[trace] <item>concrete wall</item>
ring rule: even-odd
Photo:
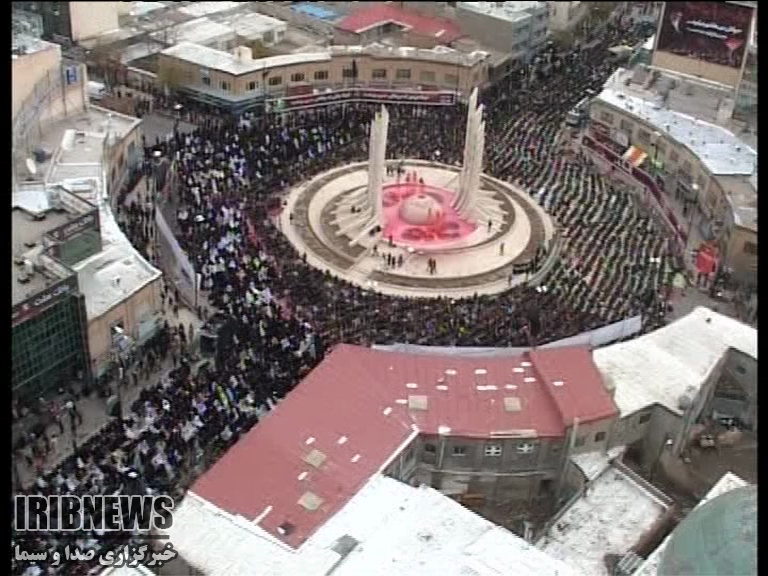
[[[72,38],[75,42],[96,36],[103,33],[118,29],[118,17],[120,13],[120,2],[100,2],[70,2],[70,12],[72,31]]]
[[[755,276],[757,269],[758,261],[756,253],[751,253],[745,250],[745,245],[752,244],[757,247],[758,241],[758,237],[756,232],[734,224],[730,234],[730,239],[727,245],[724,261],[734,270],[734,274],[737,278],[746,280]]]
[[[657,406],[653,406],[626,416],[617,421],[612,433],[608,447],[628,446],[644,438],[646,434],[654,412],[662,407]]]
[[[531,498],[537,496],[542,488],[542,481],[549,481],[553,489],[564,455],[563,438],[519,438],[487,439],[427,436],[420,436],[414,450],[418,464],[413,478],[415,482],[427,484],[450,495],[481,495],[491,501]],[[485,450],[489,445],[500,446],[502,450],[499,456],[486,455]],[[527,452],[518,449],[525,445],[533,446],[534,450]],[[429,451],[430,446],[435,452]]]
[[[479,12],[463,6],[464,3],[458,3],[456,9],[457,20],[463,32],[481,41],[483,45],[502,52],[515,53],[522,51],[532,53],[543,47],[547,28],[547,12],[546,7],[543,3],[541,8],[531,13],[520,12],[523,16],[519,19],[514,21]]]
[[[652,59],[652,65],[659,68],[675,71],[690,75],[699,77],[721,83],[733,87],[737,86],[741,73],[740,69],[708,63],[703,61],[694,59],[665,52],[654,52]]]
[[[200,66],[162,54],[158,58],[159,72],[159,82],[169,81],[173,84],[209,90],[221,90],[221,82],[228,82],[231,88],[228,92],[220,92],[231,96],[244,97],[248,95],[250,82],[255,82],[255,95],[265,88],[268,94],[280,95],[290,86],[308,85],[314,88],[341,87],[352,84],[351,80],[343,78],[343,70],[350,68],[354,58],[358,71],[357,84],[377,87],[406,89],[418,85],[431,85],[440,89],[455,90],[457,73],[459,90],[466,94],[476,85],[483,86],[487,81],[487,65],[482,62],[470,67],[461,66],[454,63],[435,62],[417,59],[375,57],[363,54],[356,56],[336,56],[327,62],[299,64],[271,68],[265,82],[261,70],[239,76],[235,76],[214,70],[209,71],[211,86],[203,85]],[[386,69],[386,78],[382,80],[371,78],[374,69]],[[410,70],[410,78],[397,78],[397,70]],[[327,80],[315,80],[315,72],[327,71]],[[281,78],[280,85],[269,85],[269,78]],[[294,80],[295,74],[303,74],[303,78]]]
[[[108,367],[110,362],[111,338],[111,327],[117,322],[121,322],[127,334],[134,338],[138,336],[140,322],[147,320],[153,313],[161,310],[161,300],[160,296],[161,284],[161,277],[158,278],[116,306],[100,317],[90,320],[88,326],[88,337],[91,359],[91,369],[96,378]]]
[[[616,422],[616,418],[610,418],[584,424],[579,424],[576,430],[576,439],[572,453],[575,454],[607,450],[612,433]]]
[[[587,13],[588,6],[588,2],[570,1],[552,1],[547,3],[548,15],[548,26],[550,30],[555,31],[567,30],[578,24]]]
[[[59,45],[53,44],[51,46],[33,53],[19,56],[11,60],[12,66],[12,117],[16,116],[25,100],[31,96],[36,84],[50,75],[60,75],[61,50]]]

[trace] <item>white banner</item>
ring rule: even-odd
[[[155,216],[157,235],[157,244],[159,248],[161,264],[164,272],[173,282],[179,290],[181,295],[188,304],[192,305],[194,301],[196,273],[188,257],[181,247],[173,234],[162,213],[158,207],[155,211]]]
[[[596,348],[639,333],[642,327],[642,316],[634,316],[600,328],[543,345],[541,348],[554,348],[572,346],[586,346],[590,348]],[[373,345],[373,349],[395,352],[415,354],[453,355],[487,357],[494,357],[515,356],[530,351],[530,347],[503,348],[485,347],[452,347],[430,346],[398,343],[391,345]]]

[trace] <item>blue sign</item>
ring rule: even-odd
[[[67,85],[75,84],[78,80],[77,78],[78,66],[72,66],[67,68],[65,72],[66,74],[66,81]]]

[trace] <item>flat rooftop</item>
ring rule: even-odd
[[[17,265],[13,260],[20,257],[28,259],[32,263],[37,263],[37,256],[43,251],[42,238],[45,233],[72,220],[74,216],[66,212],[52,211],[47,212],[44,220],[35,220],[20,208],[12,208],[12,248],[13,252],[12,267],[12,306],[19,304],[31,296],[43,290],[62,277],[51,273],[36,271],[32,276],[26,275],[24,265]],[[30,279],[24,283],[20,283],[19,278],[23,275]]]
[[[13,34],[11,45],[12,58],[28,55],[45,50],[61,50],[58,45],[27,34]]]
[[[151,38],[159,42],[170,44],[176,44],[182,42],[188,42],[202,45],[223,39],[232,38],[236,35],[234,30],[230,27],[211,20],[205,17],[204,17],[159,30],[150,34]]]
[[[546,10],[546,2],[530,1],[507,1],[505,2],[461,2],[457,4],[459,8],[484,14],[496,18],[512,22],[516,22],[530,17],[534,11]]]
[[[227,11],[242,7],[243,3],[241,2],[229,1],[223,1],[219,2],[215,1],[201,1],[197,2],[191,2],[184,6],[179,8],[179,12],[197,18]]]
[[[282,20],[254,12],[249,13],[239,13],[227,16],[226,18],[219,21],[220,24],[225,25],[232,29],[238,36],[248,39],[258,38],[269,32],[277,30],[284,31],[288,28],[288,24]]]
[[[641,118],[661,133],[685,145],[702,161],[713,175],[750,175],[756,170],[757,152],[730,130],[713,122],[717,115],[717,105],[726,94],[709,84],[699,83],[695,84],[689,80],[676,80],[677,88],[669,90],[666,104],[662,105],[658,92],[643,89],[642,84],[632,80],[637,72],[619,68],[607,81],[597,99]],[[656,82],[657,90],[665,90],[664,86],[669,86],[669,82],[659,78]],[[687,94],[683,84],[692,88],[694,94]],[[629,85],[624,84],[627,79],[631,80]]]
[[[266,58],[247,61],[241,61],[232,53],[214,49],[187,42],[181,42],[161,52],[166,55],[207,68],[220,71],[237,76],[268,68],[291,65],[299,63],[328,62],[331,58],[329,52],[304,53],[273,56]]]
[[[718,481],[701,501],[697,504],[697,508],[709,501],[732,490],[749,485],[746,481],[729,471]],[[633,574],[633,576],[657,576],[657,570],[663,552],[672,537],[671,533],[662,543],[659,547],[650,554],[646,560]]]
[[[80,292],[85,295],[87,316],[89,320],[100,316],[149,283],[161,276],[161,272],[149,264],[135,249],[120,229],[110,209],[106,196],[102,160],[104,141],[107,137],[121,138],[141,123],[138,119],[91,106],[87,112],[63,119],[44,133],[40,145],[52,153],[52,157],[44,164],[38,166],[37,174],[46,174],[44,181],[38,184],[37,195],[28,201],[42,206],[46,196],[39,191],[58,186],[99,207],[102,245],[102,251],[72,267],[77,274]],[[34,183],[22,183],[21,190],[33,190]],[[40,233],[42,227],[34,232]]]
[[[753,358],[757,359],[757,331],[748,325],[704,307],[697,307],[687,315],[666,326],[631,340],[599,348],[593,351],[593,359],[602,375],[616,388],[613,399],[623,417],[658,403],[676,414],[682,414],[679,404],[681,397],[697,394],[701,386],[729,348],[733,348]]]
[[[167,533],[184,559],[211,576],[324,576],[332,572],[334,576],[440,575],[445,576],[577,576],[578,572],[562,562],[552,558],[510,532],[493,524],[429,487],[414,488],[396,480],[377,474],[370,479],[339,512],[334,515],[299,550],[289,550],[248,518],[233,516],[191,491],[174,513],[174,525]]]
[[[546,534],[537,543],[537,547],[549,556],[558,559],[582,573],[591,576],[612,576],[605,566],[604,558],[606,554],[625,555],[645,532],[660,518],[667,508],[667,503],[662,501],[624,472],[613,466],[606,470],[591,483],[584,495],[572,504]]]

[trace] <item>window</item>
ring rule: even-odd
[[[755,243],[749,242],[745,242],[744,245],[743,249],[744,253],[751,255],[757,256],[757,246]]]
[[[627,132],[631,134],[633,130],[633,123],[623,119],[620,122],[620,129]]]
[[[445,74],[445,85],[454,86],[458,85],[458,81],[459,81],[458,75],[452,74]]]
[[[610,124],[612,125],[614,121],[614,117],[612,113],[606,112],[601,112],[600,117],[601,121],[605,123]]]
[[[485,445],[484,453],[486,457],[497,457],[501,456],[502,452],[502,446],[495,444]]]
[[[739,365],[736,365],[735,367],[735,371],[739,374],[743,375],[746,374],[746,370],[743,366]]]
[[[581,437],[577,437],[574,444],[575,447],[580,447],[584,445],[585,443],[585,437],[583,436],[579,436]]]
[[[684,161],[682,165],[681,171],[686,174],[690,175],[691,174],[692,166],[690,161]]]
[[[344,68],[342,71],[342,77],[345,78],[355,78],[355,71],[351,68]]]
[[[230,89],[230,83],[226,81],[222,81],[220,85],[222,90],[225,91],[229,91]]]
[[[650,141],[650,133],[646,130],[640,129],[638,132],[637,136],[638,140],[644,143],[649,143]]]
[[[276,86],[281,84],[282,82],[282,77],[280,76],[269,77],[268,84],[271,86]]]
[[[386,69],[373,69],[372,72],[372,79],[386,79],[387,75],[387,73]]]
[[[599,432],[597,433],[596,433],[594,441],[597,442],[601,442],[605,439],[606,435],[606,433],[604,432]]]
[[[669,161],[675,163],[679,160],[679,155],[676,151],[672,150],[670,153],[669,157]]]
[[[247,85],[247,90],[250,91],[254,91],[256,88],[256,82],[254,81],[249,81]]]
[[[410,79],[411,77],[411,70],[409,69],[399,69],[397,70],[396,71],[396,79]]]
[[[665,143],[661,141],[659,141],[656,146],[657,152],[659,156],[665,156],[667,147]]]
[[[420,81],[425,82],[434,82],[435,80],[435,75],[433,71],[421,71],[420,76]]]
[[[466,456],[466,447],[464,446],[454,446],[453,449],[453,456],[456,457],[461,457]]]
[[[328,71],[326,70],[321,70],[319,71],[315,71],[314,74],[314,80],[319,81],[327,80],[328,78]]]
[[[211,85],[211,81],[210,77],[202,77],[202,84],[206,86],[210,86]]]
[[[432,455],[436,453],[436,448],[434,444],[430,444],[428,443],[424,445],[424,452],[427,454],[432,454]]]
[[[644,424],[648,422],[651,418],[651,413],[646,413],[641,416],[638,421],[639,424]]]
[[[304,73],[295,73],[291,75],[291,82],[303,82],[305,78],[305,77]]]

